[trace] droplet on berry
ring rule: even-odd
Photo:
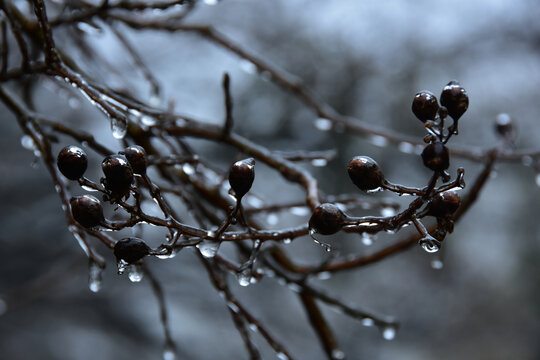
[[[348,164],[347,170],[352,181],[361,191],[368,191],[380,188],[383,184],[384,180],[384,176],[377,163],[369,157],[365,156],[356,156]]]
[[[236,162],[231,166],[229,174],[229,183],[235,194],[238,199],[242,198],[250,189],[253,183],[255,174],[254,167],[255,161],[252,157],[247,159],[241,160]]]
[[[330,235],[340,231],[344,223],[345,216],[336,204],[326,203],[317,207],[313,213],[309,221],[309,227],[314,230],[318,233],[324,235]]]
[[[59,153],[57,159],[57,164],[58,168],[63,175],[67,178],[71,180],[77,180],[83,176],[87,168],[87,156],[84,150],[76,146],[71,145],[63,148]]]
[[[469,102],[469,98],[467,93],[463,87],[456,81],[450,81],[443,89],[440,97],[440,101],[441,105],[445,106],[447,110],[449,115],[456,121],[465,113],[468,108]]]
[[[104,220],[103,211],[101,204],[99,200],[93,196],[89,195],[84,195],[82,196],[72,197],[70,200],[71,212],[74,218],[78,223],[87,228],[92,228],[97,226]]]

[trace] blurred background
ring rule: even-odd
[[[460,121],[460,133],[450,143],[483,148],[497,146],[493,125],[497,113],[509,113],[518,126],[517,148],[539,148],[540,78],[540,7],[536,1],[361,1],[210,0],[200,3],[184,22],[191,24],[209,24],[273,66],[297,77],[322,100],[344,115],[421,139],[425,129],[409,110],[415,93],[425,88],[438,95],[447,81],[458,79],[470,95],[470,108]],[[314,281],[348,303],[399,319],[401,326],[394,341],[384,340],[380,332],[325,306],[321,306],[348,359],[540,359],[540,197],[534,168],[517,163],[499,163],[477,202],[445,242],[441,255],[428,255],[417,246],[372,265]],[[163,340],[156,300],[147,281],[135,284],[116,273],[112,254],[98,246],[108,259],[102,290],[95,295],[87,289],[87,259],[67,228],[59,199],[45,167],[21,143],[22,133],[10,112],[0,104],[1,197],[0,218],[0,359],[160,359]],[[235,131],[273,150],[337,150],[337,156],[324,167],[306,166],[316,177],[324,194],[357,193],[345,171],[347,161],[355,155],[368,155],[377,161],[390,181],[413,186],[424,186],[430,175],[418,155],[402,148],[375,146],[370,140],[331,129],[323,132],[315,126],[316,115],[290,94],[277,87],[249,63],[194,34],[135,31],[121,25],[117,28],[131,41],[162,86],[161,104],[152,99],[148,84],[107,28],[98,22],[57,29],[54,34],[59,47],[70,53],[97,83],[138,93],[140,98],[208,122],[222,123],[223,115],[222,73],[229,72],[234,105]],[[169,260],[148,259],[147,263],[163,283],[179,359],[247,359],[247,354],[221,298],[211,286],[203,268],[190,249]],[[229,277],[234,292],[297,359],[326,359],[295,293],[268,277],[244,289]],[[74,90],[57,81],[41,78],[32,93],[38,111],[57,120],[94,133],[101,141],[120,150],[121,146],[111,135],[107,119]],[[267,203],[302,199],[304,193],[260,163],[253,190]],[[364,246],[357,236],[334,235],[328,239],[340,253],[370,254],[406,235],[380,235],[372,246]],[[306,236],[282,247],[302,264],[324,260],[325,251]],[[213,143],[192,141],[201,156],[225,171],[236,154]],[[297,213],[265,218],[269,229],[305,223],[310,214]],[[450,173],[464,166],[466,183],[471,184],[481,165],[453,156]],[[89,177],[98,180],[100,157],[91,155]],[[406,204],[410,199],[380,193],[366,196]],[[265,360],[276,357],[261,338],[255,337]],[[78,47],[74,31],[88,40],[91,52],[87,54]],[[106,59],[106,65],[92,63],[92,51]],[[47,2],[51,15],[60,9],[57,1]],[[15,83],[6,87],[19,97],[22,89]],[[23,10],[27,1],[14,1]],[[70,140],[61,139],[58,150]],[[156,246],[161,239],[147,239]]]

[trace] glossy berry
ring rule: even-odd
[[[453,214],[458,208],[461,202],[459,195],[454,191],[445,191],[437,194],[431,202],[429,206],[429,214],[439,218],[443,218]]]
[[[380,188],[384,181],[384,176],[377,163],[369,157],[365,156],[356,156],[348,164],[347,170],[352,181],[360,190],[367,191],[374,190]]]
[[[455,120],[457,120],[464,114],[468,107],[469,103],[469,98],[467,93],[463,87],[456,81],[450,81],[443,89],[440,98],[440,103],[447,108],[448,114]]]
[[[309,221],[309,227],[319,233],[323,235],[330,235],[340,231],[344,223],[345,216],[341,210],[335,205],[330,203],[326,203],[317,207],[313,213]]]
[[[112,155],[105,158],[102,163],[102,170],[105,176],[104,186],[111,192],[119,194],[124,194],[128,192],[133,180],[133,170],[125,157],[120,155]]]
[[[63,148],[59,153],[57,159],[57,164],[58,168],[63,175],[67,178],[71,180],[77,180],[83,176],[87,168],[87,156],[85,152],[80,147],[70,145]]]
[[[228,179],[231,187],[235,194],[238,199],[242,198],[250,189],[253,183],[255,174],[254,170],[254,166],[255,162],[253,158],[250,158],[235,162],[232,166],[231,166]]]
[[[114,254],[118,261],[122,260],[130,264],[136,262],[145,256],[149,254],[151,249],[147,246],[145,242],[140,239],[131,237],[119,240],[114,247]]]
[[[93,196],[89,195],[84,195],[82,196],[72,197],[70,200],[71,212],[73,217],[78,223],[87,228],[92,228],[97,226],[104,220],[103,211],[101,204],[99,200]]]
[[[125,149],[122,153],[126,158],[130,165],[134,173],[141,175],[146,173],[147,164],[147,160],[146,153],[143,147],[136,145],[131,145]]]
[[[435,142],[426,146],[421,154],[424,165],[430,169],[434,171],[442,171],[446,170],[449,166],[449,152],[447,148],[443,143],[439,142]]]
[[[434,94],[428,91],[421,91],[415,95],[412,104],[412,110],[416,117],[423,122],[430,120],[434,120],[436,116],[439,109],[439,105],[436,98]]]

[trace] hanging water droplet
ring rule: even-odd
[[[157,123],[155,119],[149,116],[142,116],[140,119],[141,123],[146,126],[153,126]]]
[[[366,327],[370,327],[374,325],[374,321],[373,319],[369,317],[366,317],[361,320],[361,324]]]
[[[90,186],[86,185],[81,185],[81,188],[85,190],[86,191],[90,192],[94,192],[98,191],[98,190]]]
[[[314,126],[319,130],[324,131],[328,131],[332,129],[332,125],[333,125],[331,120],[324,118],[318,118],[314,120]]]
[[[331,353],[331,359],[334,360],[341,360],[345,359],[345,353],[340,349],[333,349]]]
[[[396,335],[396,329],[394,325],[388,325],[382,328],[382,335],[385,340],[389,340],[389,341],[394,339]]]
[[[282,240],[282,243],[286,245],[290,244],[292,241],[292,239],[290,238],[286,238]]]
[[[36,149],[34,141],[31,136],[27,135],[23,135],[21,138],[21,143],[22,147],[28,150],[30,150],[32,151]]]
[[[383,207],[381,210],[381,215],[384,217],[390,217],[395,215],[396,214],[396,210],[392,207]]]
[[[167,341],[164,347],[162,356],[163,360],[175,360],[176,358],[176,349],[173,343],[169,341]]]
[[[332,274],[332,273],[328,271],[324,271],[317,274],[317,279],[322,280],[326,280],[331,278]]]
[[[239,308],[238,307],[235,303],[231,301],[227,301],[226,304],[233,312],[237,313],[239,312]]]
[[[250,74],[255,74],[257,71],[257,66],[253,63],[250,61],[245,59],[241,59],[239,64],[241,69],[247,73]]]
[[[204,0],[204,2],[206,5],[213,6],[217,4],[219,0]]]
[[[182,169],[185,174],[189,176],[195,173],[195,169],[191,164],[187,163],[182,165]]]
[[[111,117],[110,122],[112,134],[114,138],[119,139],[123,139],[126,134],[128,124],[126,119],[122,118],[115,117]]]
[[[380,187],[373,189],[365,191],[368,193],[374,193],[383,191],[383,188],[381,187]]]
[[[279,217],[275,214],[269,214],[266,219],[266,222],[270,225],[274,225],[278,224],[279,220]]]
[[[309,233],[311,238],[312,238],[315,243],[321,246],[328,252],[332,251],[332,249],[331,245],[324,242],[316,238],[317,231],[314,229],[310,229]]]
[[[258,325],[253,323],[249,323],[248,327],[249,327],[250,330],[254,332],[258,332]]]
[[[281,352],[277,352],[276,355],[277,359],[280,360],[290,360],[290,359],[285,353]]]
[[[60,185],[56,184],[54,187],[56,192],[59,193],[60,193],[61,189]]]
[[[378,147],[385,147],[388,145],[388,141],[385,137],[377,135],[373,135],[370,139],[373,145],[377,146]]]
[[[124,260],[123,261],[122,259],[117,262],[117,270],[119,275],[122,275],[126,270],[129,264]]]
[[[398,144],[398,148],[401,152],[409,154],[414,152],[414,145],[410,143],[406,142],[401,142]]]
[[[327,165],[327,160],[323,158],[316,158],[318,159],[313,159],[311,162],[312,165],[316,167],[323,167]]]
[[[135,283],[139,282],[143,279],[144,275],[144,274],[140,266],[140,265],[133,264],[128,267],[128,277],[131,282]]]
[[[442,260],[440,259],[435,259],[431,261],[431,267],[434,269],[439,270],[443,268],[444,266],[444,264]]]
[[[303,206],[294,206],[296,207],[291,207],[290,210],[293,215],[300,216],[306,216],[310,214],[310,212],[308,208]]]
[[[237,278],[239,285],[245,287],[250,285],[251,283],[252,276],[252,272],[250,268],[247,268],[237,273]]]
[[[362,233],[361,235],[361,239],[362,243],[366,246],[368,246],[372,245],[374,241],[373,242],[374,238],[373,235],[368,233]]]
[[[217,254],[219,247],[220,243],[216,241],[210,240],[203,240],[198,244],[196,246],[204,257],[207,258],[212,258]]]
[[[102,280],[103,268],[100,266],[101,265],[92,259],[90,259],[89,262],[88,284],[90,291],[94,292],[95,293],[99,292],[102,286]]]
[[[421,240],[420,244],[424,251],[428,252],[429,253],[434,253],[439,251],[439,246],[438,244],[434,242],[429,240],[425,240],[423,241]]]

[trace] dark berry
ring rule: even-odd
[[[434,94],[428,91],[421,91],[415,95],[412,104],[412,110],[416,117],[423,122],[430,120],[434,120],[437,114],[439,107],[437,100]]]
[[[84,195],[82,196],[72,197],[70,200],[71,212],[73,217],[78,223],[87,228],[92,228],[97,226],[104,220],[103,211],[101,204],[99,200],[93,196],[89,195]]]
[[[85,152],[80,147],[70,145],[63,148],[59,153],[57,159],[57,164],[58,168],[63,175],[67,178],[71,180],[77,180],[83,176],[87,168],[87,156]]]
[[[330,203],[326,203],[317,207],[313,213],[309,221],[309,227],[319,233],[323,235],[330,235],[340,231],[344,223],[345,216],[341,210],[335,205]]]
[[[500,137],[508,139],[512,139],[515,135],[515,129],[512,118],[507,114],[502,113],[496,116],[495,128],[496,132]]]
[[[133,145],[126,148],[122,153],[126,158],[130,165],[134,173],[141,175],[146,173],[147,164],[147,160],[146,153],[143,147],[137,145]]]
[[[254,166],[255,162],[253,158],[249,158],[239,161],[238,161],[231,166],[229,174],[229,183],[235,194],[238,199],[242,198],[250,189],[253,183],[255,174],[254,170]]]
[[[120,155],[112,155],[105,158],[102,163],[102,169],[105,176],[104,186],[110,191],[117,194],[124,194],[128,192],[133,180],[133,170],[125,157]]]
[[[118,261],[122,260],[130,264],[136,262],[145,256],[149,254],[151,249],[147,246],[145,242],[140,239],[131,237],[119,240],[114,247],[114,254]]]
[[[447,148],[443,143],[439,142],[435,142],[426,146],[421,154],[424,165],[430,169],[436,171],[442,171],[446,170],[449,166],[449,152]]]
[[[353,183],[360,189],[364,191],[368,191],[377,189],[381,187],[384,181],[384,176],[377,163],[372,158],[365,156],[356,156],[348,164],[348,173]]]
[[[450,81],[443,89],[440,98],[440,103],[447,108],[447,112],[454,120],[458,120],[465,112],[467,109],[469,104],[469,100],[468,95],[464,88],[456,81]]]
[[[451,190],[436,194],[429,206],[429,214],[439,218],[443,218],[453,214],[458,208],[461,202],[459,195],[454,191],[449,191]]]

